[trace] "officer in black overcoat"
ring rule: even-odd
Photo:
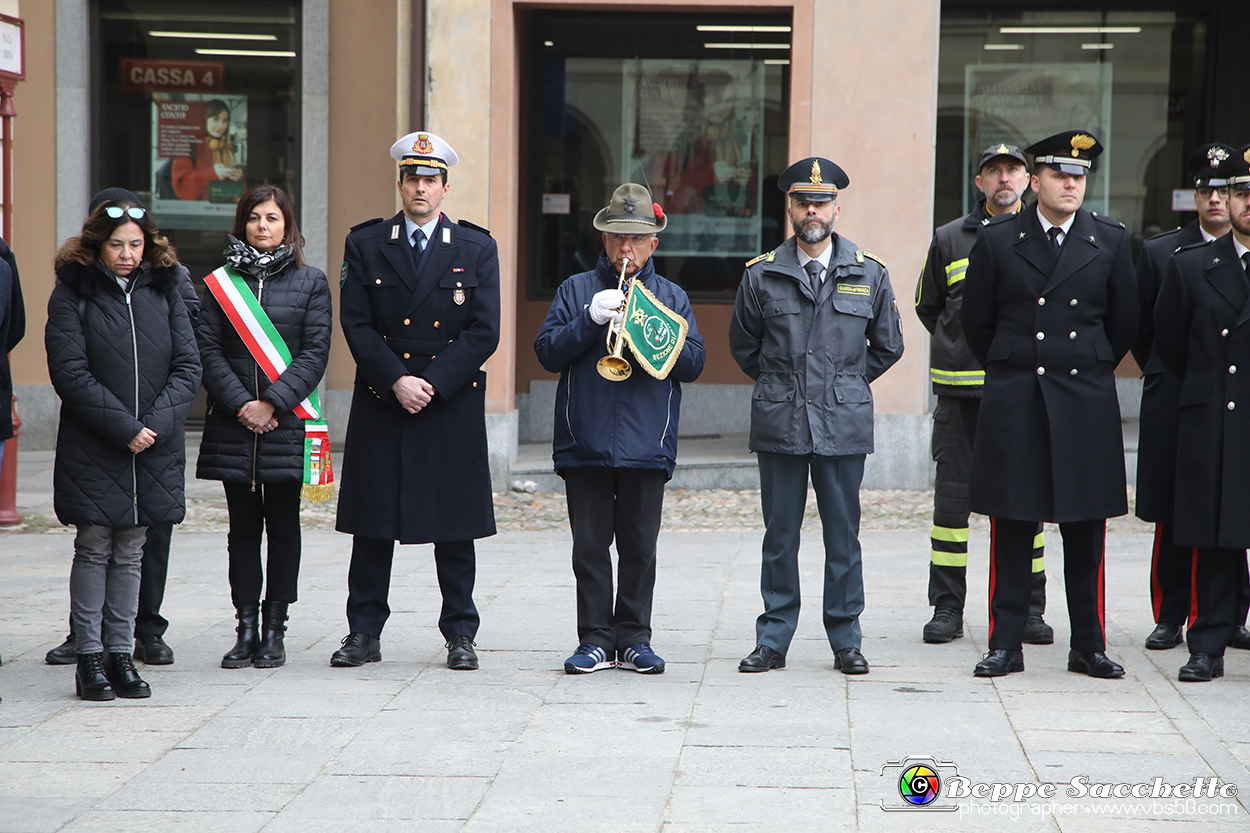
[[[1028,610],[1033,539],[1038,521],[1058,523],[1063,540],[1065,587],[1072,629],[1068,669],[1100,677],[1122,677],[1124,669],[1105,655],[1103,560],[1106,518],[1127,513],[1122,429],[1114,376],[1114,368],[1133,342],[1138,311],[1129,236],[1121,224],[1081,209],[1088,171],[1102,147],[1088,132],[1067,130],[1025,149],[1035,157],[1031,185],[1039,200],[1020,213],[996,218],[983,228],[971,252],[965,283],[962,319],[967,341],[986,371],[970,484],[971,511],[991,516],[989,652],[973,672],[978,676],[1000,676],[1023,669],[1021,637]]]
[[[1227,169],[1235,149],[1218,142],[1199,147],[1188,159],[1187,166],[1194,187],[1197,218],[1185,226],[1145,240],[1137,259],[1138,291],[1140,308],[1139,329],[1131,351],[1144,375],[1138,450],[1135,515],[1156,525],[1150,572],[1150,594],[1156,627],[1146,639],[1145,648],[1155,650],[1171,649],[1182,642],[1182,627],[1191,616],[1193,549],[1174,542],[1172,522],[1180,383],[1166,369],[1153,344],[1155,303],[1171,256],[1181,248],[1215,239],[1229,233]],[[1239,624],[1229,645],[1250,649],[1250,635],[1243,626],[1250,604],[1250,589],[1243,578],[1239,592]]]
[[[1250,325],[1250,144],[1233,153],[1234,168],[1229,171],[1231,235],[1181,250],[1170,260],[1154,317],[1156,350],[1167,368],[1181,381],[1174,515],[1174,541],[1196,549],[1194,583],[1197,614],[1188,631],[1189,662],[1180,669],[1180,681],[1205,681],[1224,675],[1223,653],[1238,623],[1236,598],[1246,549],[1250,544],[1250,433]]]
[[[475,539],[495,534],[485,422],[486,375],[482,367],[498,346],[500,322],[498,249],[486,230],[463,221],[453,224],[439,209],[448,191],[447,169],[459,160],[452,147],[432,133],[417,131],[398,140],[390,151],[399,164],[403,211],[390,220],[375,219],[354,227],[346,240],[341,282],[340,322],[357,367],[345,448],[336,529],[354,535],[347,607],[349,634],[330,660],[333,666],[355,666],[380,659],[380,635],[390,611],[387,601],[394,543],[434,543],[436,569],[443,601],[439,627],[447,642],[449,668],[468,671],[479,667],[473,643],[480,620],[472,598],[475,575]]]

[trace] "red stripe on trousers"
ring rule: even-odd
[[[1198,558],[1198,548],[1194,547],[1191,553],[1190,599],[1190,606],[1189,617],[1187,625],[1192,625],[1199,613],[1196,590],[1196,573]]]
[[[1105,650],[1105,547],[1106,525],[1104,519],[1103,526],[1102,544],[1100,555],[1100,562],[1098,576],[1098,585],[1097,589],[1098,595],[1098,618]]]

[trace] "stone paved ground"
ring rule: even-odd
[[[572,678],[560,669],[576,638],[568,535],[559,525],[562,505],[552,496],[509,495],[500,510],[502,533],[479,544],[480,672],[449,672],[435,624],[438,599],[430,547],[403,547],[398,554],[382,663],[335,670],[326,661],[341,639],[348,542],[307,511],[300,602],[292,607],[286,668],[222,670],[218,659],[231,643],[233,622],[225,576],[225,529],[211,519],[213,495],[197,495],[204,516],[176,532],[166,606],[176,665],[142,670],[155,692],[148,702],[85,703],[74,698],[71,668],[45,666],[42,655],[64,635],[70,537],[62,532],[0,532],[0,833],[46,831],[558,831],[1003,831],[1250,830],[1245,798],[1109,799],[1065,795],[1069,783],[1172,785],[1213,778],[1250,789],[1250,732],[1243,713],[1250,691],[1250,654],[1230,650],[1227,677],[1202,686],[1175,682],[1184,651],[1146,652],[1139,645],[1152,624],[1146,593],[1150,535],[1116,530],[1108,537],[1107,608],[1109,652],[1129,669],[1123,680],[1099,681],[1065,671],[1067,628],[1059,553],[1048,558],[1050,609],[1059,644],[1027,648],[1027,672],[992,681],[970,676],[985,641],[986,535],[973,528],[966,637],[947,645],[924,645],[927,496],[890,493],[866,500],[864,649],[873,671],[857,679],[835,673],[819,621],[819,535],[804,536],[805,609],[784,670],[744,676],[735,665],[752,648],[761,536],[751,493],[670,495],[669,523],[660,540],[653,640],[669,667],[657,678],[616,670]],[[972,784],[1059,785],[1052,800],[937,799],[953,812],[928,812],[903,806],[897,763],[909,756],[933,756],[949,791],[955,769]]]

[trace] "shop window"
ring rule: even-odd
[[[939,225],[973,209],[979,194],[972,183],[979,152],[991,143],[1006,142],[1023,146],[1065,129],[1089,129],[1106,147],[1088,181],[1085,208],[1120,219],[1139,239],[1193,218],[1182,216],[1186,192],[1185,161],[1192,150],[1207,141],[1236,139],[1209,135],[1204,108],[1208,29],[1207,13],[1158,10],[1025,11],[960,5],[944,6],[941,27],[934,222]]]
[[[222,264],[222,254],[238,200],[246,188],[266,182],[284,188],[299,211],[299,2],[254,0],[246,2],[129,2],[125,0],[96,0],[93,9],[93,190],[116,186],[131,190],[145,202],[203,292],[203,276]]]
[[[565,277],[592,268],[603,245],[591,222],[619,184],[630,181],[650,186],[669,220],[654,259],[658,273],[683,286],[695,301],[732,301],[745,261],[784,240],[785,205],[775,180],[787,165],[790,15],[642,14],[535,12],[529,20],[522,132],[528,144],[520,158],[530,166],[522,172],[523,264],[528,265],[530,298],[550,298]]]

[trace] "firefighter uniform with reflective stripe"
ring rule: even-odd
[[[966,342],[960,320],[964,277],[978,231],[990,218],[983,198],[972,212],[936,229],[916,290],[916,313],[930,334],[930,374],[933,392],[939,399],[933,415],[932,452],[936,470],[929,584],[929,605],[963,610],[965,602],[971,460],[985,374]],[[1035,538],[1030,614],[1042,616],[1045,606],[1045,581],[1042,528],[1040,523]]]

